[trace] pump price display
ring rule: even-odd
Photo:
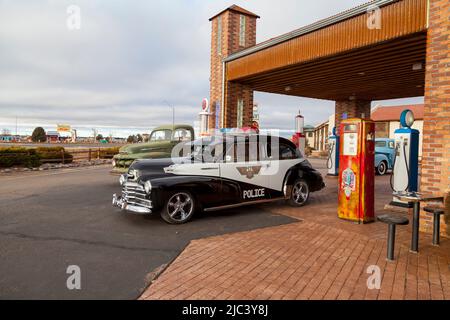
[[[357,140],[357,134],[355,133],[344,133],[343,138],[344,143],[343,146],[343,155],[350,156],[356,156],[357,154],[357,145],[358,147]]]

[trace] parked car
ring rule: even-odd
[[[377,138],[375,141],[375,163],[376,173],[379,175],[384,175],[388,170],[392,170],[395,156],[395,140],[386,138]]]
[[[192,126],[183,124],[176,124],[174,125],[165,125],[155,128],[150,135],[148,142],[135,144],[130,144],[125,146],[120,149],[118,154],[113,158],[113,168],[112,173],[117,174],[126,173],[132,162],[137,159],[147,159],[170,158],[173,147],[182,141],[190,141],[194,140],[194,130]]]
[[[113,195],[113,206],[139,214],[150,214],[158,211],[165,221],[171,224],[181,224],[189,221],[196,212],[205,211],[212,211],[228,208],[283,199],[293,206],[302,206],[306,204],[311,192],[318,191],[325,187],[324,181],[320,173],[314,169],[292,142],[286,139],[260,135],[232,135],[224,137],[211,137],[208,143],[196,140],[193,144],[192,153],[187,157],[176,159],[137,160],[132,164],[123,180],[122,195]]]

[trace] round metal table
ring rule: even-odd
[[[413,215],[412,230],[411,251],[416,253],[418,252],[419,242],[420,204],[421,202],[434,201],[443,201],[445,197],[429,194],[425,194],[417,192],[394,192],[393,196],[400,200],[400,201],[413,203]]]

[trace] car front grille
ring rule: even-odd
[[[122,197],[128,204],[136,206],[144,207],[150,209],[152,208],[152,204],[151,200],[146,199],[146,193],[143,186],[137,183],[131,182],[126,182],[123,186],[122,193]]]

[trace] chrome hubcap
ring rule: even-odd
[[[167,208],[169,216],[173,219],[177,221],[183,221],[187,219],[192,213],[193,209],[193,203],[191,197],[186,193],[177,193],[170,198],[168,202]]]
[[[295,184],[293,188],[292,195],[294,201],[299,204],[302,204],[307,200],[308,196],[308,186],[303,182],[299,182]]]

